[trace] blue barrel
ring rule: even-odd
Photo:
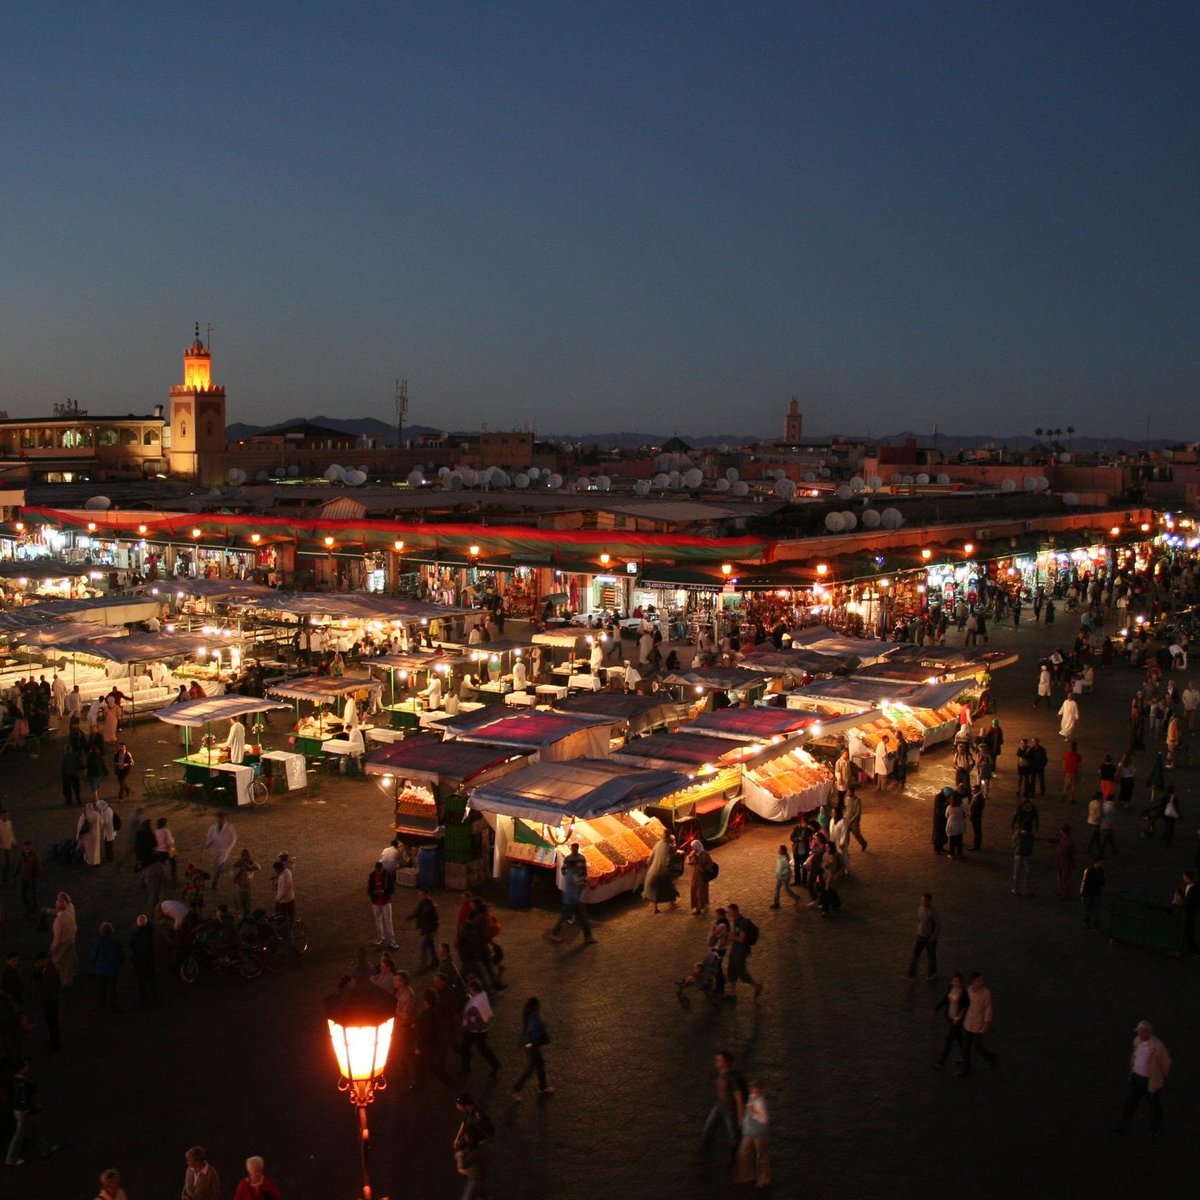
[[[532,872],[528,866],[520,863],[510,865],[508,874],[510,906],[515,909],[528,909],[532,907]]]
[[[417,882],[419,888],[431,890],[437,887],[439,879],[439,854],[437,845],[424,845],[419,848],[417,860]]]

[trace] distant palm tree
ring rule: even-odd
[[[1069,444],[1070,444],[1070,440],[1076,432],[1074,427],[1069,425],[1066,430],[1067,435]]]
[[[1040,440],[1042,437],[1044,432],[1043,428],[1039,427],[1035,429],[1035,437]]]

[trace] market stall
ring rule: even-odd
[[[667,673],[662,682],[678,689],[680,698],[687,698],[689,694],[708,697],[713,708],[743,703],[751,704],[761,695],[768,679],[768,674],[762,670],[740,667],[696,667]]]
[[[493,873],[498,876],[507,868],[528,871],[531,867],[552,870],[558,887],[562,882],[562,864],[572,842],[577,840],[589,868],[583,902],[596,903],[639,888],[645,879],[651,851],[666,832],[662,823],[640,811],[660,796],[672,794],[688,782],[676,772],[645,770],[604,760],[578,759],[570,762],[538,763],[473,790],[470,807],[485,814],[495,829]]]
[[[361,713],[375,706],[381,685],[377,680],[362,676],[327,676],[311,675],[275,683],[268,690],[267,694],[295,702],[296,721],[291,740],[296,752],[311,760],[326,753],[359,760],[365,752],[364,735],[372,727],[361,720]],[[306,716],[301,713],[301,703],[311,704],[314,710]]]
[[[833,790],[833,772],[827,764],[821,762],[802,747],[796,746],[747,766],[743,772],[742,787],[742,801],[748,809],[765,820],[783,822],[794,820],[799,814],[813,811],[827,802]]]
[[[364,664],[372,671],[377,670],[387,675],[389,702],[380,711],[381,717],[395,730],[412,730],[420,727],[421,715],[441,711],[451,715],[458,711],[458,695],[454,675],[470,663],[469,656],[441,651],[414,650],[406,653],[383,655],[364,660]]]
[[[692,703],[676,701],[665,693],[642,695],[622,693],[599,692],[578,694],[555,700],[554,710],[571,714],[586,714],[610,717],[621,722],[618,732],[630,738],[673,726],[688,717],[694,707]]]
[[[728,708],[700,714],[679,728],[679,732],[702,733],[720,737],[761,741],[778,741],[800,735],[816,719],[811,715],[785,709],[757,707],[751,708]]]
[[[544,710],[505,710],[498,712],[494,720],[477,725],[468,732],[461,732],[456,728],[446,727],[443,734],[449,740],[457,739],[466,742],[484,742],[527,752],[535,762],[560,762],[582,757],[603,758],[609,754],[612,728],[617,723],[609,717],[586,714],[568,714]]]
[[[889,659],[899,652],[900,648],[898,644],[875,639],[859,638],[844,636],[822,626],[816,626],[793,632],[792,649],[803,649],[827,655],[853,657],[863,666]]]
[[[486,875],[486,831],[484,822],[469,811],[469,791],[526,766],[527,756],[509,749],[420,737],[369,752],[363,767],[393,801],[393,831],[402,841],[402,865],[397,874],[397,882],[416,885],[418,877],[417,863],[422,849],[440,842],[447,888],[465,888],[479,885]]]
[[[220,743],[212,732],[212,722],[230,721],[232,730],[234,718],[252,717],[267,710],[287,708],[287,705],[259,698],[229,695],[187,701],[161,708],[156,714],[158,719],[185,729],[185,754],[173,761],[184,769],[184,783],[203,788],[207,796],[229,784],[237,805],[250,804],[250,789],[256,774],[253,763],[261,757],[261,746],[253,743],[247,748],[239,738]],[[194,750],[190,744],[190,731],[204,727],[206,733]],[[291,788],[296,777],[294,771],[289,775],[285,761],[280,773]],[[295,785],[302,789],[306,782],[301,775]]]

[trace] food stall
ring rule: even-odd
[[[907,690],[893,701],[883,705],[884,715],[895,722],[903,718],[920,728],[925,748],[952,740],[957,732],[963,698],[972,688],[972,682],[964,680],[951,681],[927,685]]]
[[[255,697],[227,695],[186,701],[159,709],[155,715],[165,723],[183,727],[185,732],[185,755],[173,761],[183,768],[185,784],[203,788],[207,796],[231,783],[236,805],[250,804],[250,787],[255,777],[253,762],[264,756],[253,744],[247,746],[244,761],[231,762],[229,746],[218,743],[211,731],[213,721],[231,721],[236,717],[252,716],[268,710],[288,708],[286,704]],[[291,761],[301,756],[273,752],[272,766],[286,782],[288,790],[305,788],[302,758],[299,775]],[[206,732],[201,744],[194,750],[190,744],[190,730],[204,728]]]
[[[888,660],[901,651],[901,645],[876,639],[859,638],[842,635],[824,626],[815,626],[793,632],[792,649],[803,649],[826,655],[853,657],[862,666]]]
[[[683,846],[698,835],[707,842],[739,836],[744,824],[745,814],[740,802],[742,764],[761,755],[764,748],[759,741],[676,731],[634,739],[613,755],[614,760],[640,766],[670,769],[685,772],[685,782],[677,791],[656,800],[650,810],[663,820]]]
[[[542,657],[542,666],[537,681],[541,682],[543,677],[548,678],[551,683],[570,690],[600,690],[606,677],[606,662],[614,640],[600,629],[586,630],[574,626],[565,629],[535,633],[532,640]],[[592,672],[591,659],[593,646],[598,639],[601,646],[601,666],[598,672]],[[544,662],[547,654],[551,663],[548,673]]]
[[[679,732],[702,733],[717,737],[754,740],[762,742],[776,742],[799,735],[816,720],[813,715],[793,710],[757,707],[751,708],[728,708],[700,714],[679,728]]]
[[[471,797],[471,809],[482,812],[495,830],[493,873],[499,877],[507,868],[520,882],[528,881],[530,868],[553,871],[556,884],[562,886],[562,863],[573,841],[578,841],[589,871],[582,901],[595,904],[640,887],[644,882],[652,849],[667,832],[662,823],[641,811],[659,797],[678,791],[688,780],[674,771],[646,770],[605,760],[581,759],[568,762],[538,763],[476,788]]]
[[[465,655],[440,651],[414,650],[406,653],[383,655],[364,660],[364,664],[371,670],[379,669],[388,676],[390,702],[380,710],[381,716],[394,730],[411,731],[420,727],[422,715],[440,711],[453,715],[458,710],[457,685],[454,680],[454,672],[469,664],[470,659]],[[438,699],[436,704],[429,690],[437,678]],[[452,691],[455,695],[448,710],[446,704]]]
[[[530,754],[532,762],[559,762],[581,757],[602,758],[609,754],[612,730],[616,722],[608,717],[586,714],[568,714],[545,710],[503,710],[491,721],[477,725],[465,733],[448,725],[444,730],[445,739],[507,747]]]
[[[856,655],[826,653],[803,647],[788,647],[778,650],[771,641],[744,647],[740,653],[740,664],[748,668],[759,670],[775,675],[790,675],[796,677],[822,678],[836,674],[844,674],[858,666],[860,661]]]
[[[425,737],[408,740],[370,751],[365,760],[364,769],[393,801],[393,831],[409,849],[406,857],[416,860],[422,850],[441,841],[447,887],[472,887],[482,882],[486,871],[484,822],[469,811],[469,790],[525,767],[527,755],[505,748]],[[419,873],[415,868],[397,876],[398,882],[416,884]]]
[[[267,694],[295,702],[296,720],[291,742],[296,752],[308,759],[317,758],[326,753],[338,755],[344,758],[360,758],[365,751],[364,734],[371,726],[360,721],[361,709],[374,707],[381,687],[379,681],[363,676],[330,676],[310,675],[275,683],[268,688]],[[312,704],[315,710],[307,715],[301,715],[301,702]]]
[[[743,773],[741,799],[747,808],[763,819],[775,822],[793,821],[799,814],[813,811],[827,802],[834,788],[833,771],[801,746],[794,746],[765,759],[747,765]]]
[[[647,695],[606,692],[584,692],[558,700],[553,704],[556,711],[572,714],[585,714],[611,717],[620,723],[615,732],[620,736],[631,738],[674,726],[691,715],[694,705],[686,701],[677,701],[664,692]]]
[[[742,667],[697,667],[668,672],[662,682],[677,689],[680,698],[704,697],[709,707],[714,709],[742,704],[752,704],[762,695],[769,674],[761,670]]]

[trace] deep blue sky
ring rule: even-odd
[[[216,378],[230,390],[230,420],[266,421],[318,413],[390,417],[393,378],[408,376],[414,423],[454,427],[535,425],[540,434],[621,429],[776,434],[790,394],[798,393],[811,431],[1011,433],[1070,423],[1082,433],[1195,437],[1200,374],[1199,4],[1185,3],[661,3],[455,4],[28,4],[1,10],[0,408],[31,415],[70,395],[92,409],[144,410],[176,382],[193,321],[212,322]]]

